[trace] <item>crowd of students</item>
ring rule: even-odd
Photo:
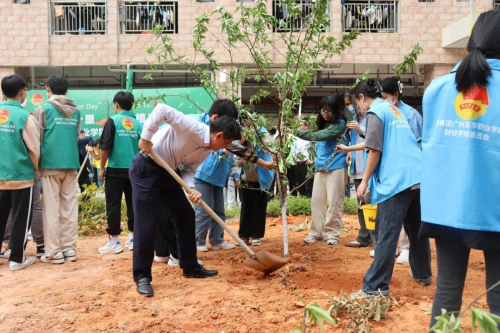
[[[94,141],[82,135],[80,127],[81,114],[74,102],[66,97],[69,85],[62,76],[52,76],[46,82],[48,100],[31,115],[21,107],[27,95],[25,80],[13,74],[2,79],[1,85],[4,101],[0,103],[0,138],[3,143],[0,148],[0,239],[8,239],[9,244],[0,257],[9,259],[9,270],[20,270],[36,262],[35,257],[26,257],[24,252],[30,227],[37,246],[37,255],[43,263],[60,264],[77,259],[76,245],[78,230],[77,183],[82,191],[89,183],[90,159],[95,167],[94,182],[105,182],[109,242],[97,250],[102,254],[121,254],[121,201],[125,197],[129,235],[125,244],[133,253],[133,275],[139,294],[153,296],[151,265],[155,261],[182,268],[186,278],[203,278],[217,276],[217,270],[207,270],[197,258],[197,251],[231,250],[236,246],[224,239],[224,231],[199,204],[202,198],[224,222],[224,189],[229,179],[238,187],[241,201],[239,236],[247,245],[260,246],[265,233],[268,190],[272,186],[276,164],[268,153],[242,136],[237,107],[230,99],[215,100],[209,111],[196,117],[188,116],[164,104],[157,105],[143,126],[132,112],[134,96],[127,92],[118,92],[113,99],[113,115],[106,121],[101,139]],[[500,189],[492,171],[498,162],[499,145],[493,130],[500,106],[492,98],[500,85],[500,15],[499,11],[482,14],[473,29],[468,48],[470,54],[449,74],[432,82],[424,96],[423,107],[426,118],[402,101],[402,85],[398,77],[365,80],[341,96],[328,95],[320,100],[315,130],[308,131],[306,119],[302,119],[288,161],[292,166],[288,170],[291,188],[304,182],[308,165],[315,164],[314,180],[303,187],[302,195],[311,196],[312,224],[305,243],[321,241],[333,246],[339,242],[345,186],[349,172],[353,178],[359,203],[378,205],[376,231],[367,230],[362,210],[358,210],[360,230],[357,238],[347,245],[354,248],[375,246],[372,255],[374,259],[363,278],[361,290],[352,294],[353,299],[369,293],[388,295],[399,240],[402,248],[399,262],[410,264],[409,275],[424,287],[432,282],[430,238],[435,238],[438,258],[438,275],[432,323],[442,310],[460,311],[470,249],[484,250],[488,288],[500,280],[499,215],[494,202]],[[187,196],[177,181],[150,156],[153,150],[193,189]],[[500,290],[498,286],[487,294],[491,313],[500,314]],[[250,128],[267,144],[273,139],[265,128]],[[316,159],[310,159],[308,153],[311,143],[316,145]],[[43,208],[40,204],[39,182],[43,185]],[[249,119],[241,118],[242,126],[250,126]],[[78,171],[83,164],[83,171],[77,180]]]

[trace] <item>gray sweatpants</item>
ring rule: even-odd
[[[33,238],[34,242],[38,245],[44,244],[43,224],[42,211],[42,205],[40,199],[39,173],[35,173],[35,181],[33,189],[33,216],[32,220],[31,231]],[[4,242],[9,245],[12,223],[12,211],[9,215],[8,221],[6,227],[4,238]]]

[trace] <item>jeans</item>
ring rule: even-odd
[[[358,209],[358,218],[360,226],[360,230],[357,237],[356,241],[358,241],[361,245],[366,246],[373,246],[374,240],[374,231],[370,230],[367,229],[364,217],[363,210],[359,208]],[[361,179],[354,179],[354,183],[356,191],[361,182]],[[364,204],[364,202],[361,203]],[[358,203],[359,205],[359,200]]]
[[[196,223],[196,240],[198,246],[205,246],[206,242],[207,234],[209,234],[209,241],[213,246],[224,242],[224,229],[199,205],[195,205]],[[211,184],[202,180],[196,179],[195,184],[195,189],[200,192],[205,203],[225,222],[224,203],[224,198],[223,194],[224,188]]]
[[[375,257],[373,262],[363,279],[363,292],[370,294],[379,294],[379,290],[384,295],[389,295],[389,285],[392,278],[395,258],[395,254],[402,224],[410,240],[410,254],[409,258],[410,264],[414,278],[418,281],[427,282],[432,278],[430,245],[428,238],[418,238],[418,234],[421,222],[420,193],[420,189],[403,191],[383,202],[378,204],[377,219],[378,229],[377,227],[378,239],[375,248]]]
[[[432,311],[431,327],[436,323],[435,317],[441,315],[441,309],[445,309],[449,312],[457,313],[461,310],[463,292],[468,266],[470,249],[459,241],[451,240],[444,238],[436,238],[437,262],[438,271],[437,284]],[[484,250],[484,254],[486,270],[486,287],[487,289],[500,280],[500,252]],[[487,294],[487,302],[490,308],[490,312],[496,315],[500,315],[500,287],[497,287]]]

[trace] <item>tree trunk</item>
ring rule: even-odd
[[[281,214],[282,212],[283,231],[284,249],[284,257],[288,257],[288,238],[287,217],[287,203],[288,195],[286,195],[286,191],[283,196],[283,200],[280,196]]]

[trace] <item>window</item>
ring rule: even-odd
[[[13,0],[13,3],[16,4],[29,4],[30,2],[30,0]]]
[[[160,1],[152,0],[148,1],[140,0],[125,0],[119,8],[120,32],[122,34],[148,34],[158,25],[163,26],[163,33],[178,33],[178,3],[171,1]]]
[[[295,3],[301,7],[301,15],[297,17],[291,17],[288,13],[288,9],[286,4],[280,4],[280,1],[273,1],[273,15],[278,19],[280,23],[272,30],[275,32],[300,31],[311,18],[312,13],[314,4],[317,0],[297,0]],[[329,7],[327,10],[329,14]]]
[[[387,1],[383,3],[375,3],[368,1],[359,1],[355,3],[346,3],[342,4],[342,16],[343,32],[349,32],[354,30],[358,30],[362,33],[391,33],[398,32],[399,28],[399,11],[398,9],[399,1]]]
[[[432,2],[432,3],[436,1],[434,0],[418,0],[418,2],[425,2],[423,3],[428,2]]]
[[[500,0],[495,0],[494,3],[494,10],[500,10]]]
[[[75,2],[66,2],[51,0],[50,3],[50,11],[51,35],[77,34],[81,35],[98,34],[107,34],[107,10],[106,3],[101,1],[91,1],[87,0]]]
[[[457,0],[457,2],[470,2],[470,0]]]

